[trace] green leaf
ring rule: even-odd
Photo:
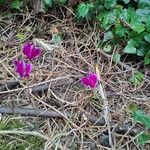
[[[144,125],[146,126],[144,127],[150,128],[150,116],[147,116],[143,111],[139,110],[138,110],[134,112],[133,112],[132,116],[135,121],[140,123]]]
[[[128,41],[126,47],[124,48],[124,52],[130,54],[136,54],[135,42],[134,44],[133,40],[129,40],[131,41]]]
[[[125,31],[126,31],[124,27],[123,26],[119,24],[120,25],[116,26],[115,31],[117,36],[122,37],[125,35]]]
[[[113,57],[113,61],[116,62],[120,62],[121,55],[117,52],[115,53],[114,53]]]
[[[114,37],[112,32],[110,31],[106,32],[104,34],[103,42],[105,42],[112,39]]]
[[[0,0],[0,4],[3,4],[5,1],[6,0]]]
[[[124,3],[127,4],[131,1],[129,0],[123,0]]]
[[[138,33],[140,33],[144,31],[145,29],[144,25],[141,23],[134,20],[134,21],[131,22],[130,25],[131,23],[131,28]]]
[[[110,26],[115,23],[116,17],[117,16],[115,16],[113,11],[111,11],[107,12],[109,11],[101,13],[97,16],[97,18],[100,22],[100,26],[105,29],[106,29]]]
[[[45,4],[48,6],[52,6],[52,0],[44,0]]]
[[[15,36],[21,41],[25,40],[27,35],[20,33],[19,33]]]
[[[144,39],[148,42],[150,43],[150,34],[148,34],[144,36]]]
[[[138,8],[150,8],[150,0],[139,0],[138,3]]]
[[[116,4],[116,0],[105,0],[104,5],[105,8],[109,9],[115,6]]]
[[[137,106],[133,103],[132,103],[128,105],[127,110],[129,112],[134,113],[132,112],[137,111]]]
[[[13,9],[15,9],[20,10],[21,6],[21,2],[18,0],[13,0],[11,3],[10,7]]]
[[[145,55],[144,59],[144,63],[145,65],[149,65],[150,63],[150,49]]]
[[[62,42],[61,41],[61,36],[60,35],[56,33],[57,34],[53,34],[52,39],[52,41],[54,44]]]
[[[134,73],[133,76],[130,77],[129,80],[130,83],[136,86],[139,85],[140,85],[144,78],[144,75],[140,72],[138,71]]]
[[[64,4],[68,1],[66,0],[59,0],[59,3]]]
[[[85,4],[86,3],[83,3],[79,4],[79,5],[77,9],[77,12],[79,16],[80,17],[85,18],[88,14],[91,8],[93,8],[93,3],[89,3]]]
[[[138,9],[137,8],[136,13],[138,16],[138,20],[142,22],[147,22],[148,18],[149,20],[150,13],[150,9]]]
[[[143,147],[150,139],[150,135],[147,133],[144,133],[140,134],[137,138],[137,142],[139,145]]]
[[[143,49],[137,49],[137,53],[136,51],[137,56],[142,56],[143,57],[144,56],[144,52]]]
[[[108,53],[111,52],[111,48],[112,49],[110,45],[106,45],[103,50]]]

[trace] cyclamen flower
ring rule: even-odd
[[[26,77],[28,78],[32,70],[32,64],[28,64],[24,62],[26,61],[22,60],[18,60],[20,61],[14,61],[15,67],[17,68],[15,68],[17,73],[18,73],[21,78]]]
[[[36,47],[35,46],[28,43],[25,43],[23,46],[22,51],[25,56],[31,61],[31,60],[40,56],[41,50],[40,48]]]
[[[87,86],[91,88],[95,88],[97,84],[98,80],[97,75],[94,73],[89,73],[87,76],[83,77],[80,79],[81,83],[85,86]]]

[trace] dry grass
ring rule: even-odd
[[[24,14],[15,14],[9,19],[6,17],[2,17],[4,23],[0,25],[1,38],[0,43],[0,82],[19,80],[21,86],[16,89],[0,92],[1,105],[12,107],[14,106],[21,107],[45,108],[59,112],[70,113],[70,117],[64,115],[64,119],[48,118],[40,118],[36,117],[32,118],[26,117],[21,117],[20,120],[25,120],[25,124],[29,127],[31,127],[33,123],[37,125],[38,129],[32,132],[26,128],[19,130],[0,130],[0,133],[7,137],[9,133],[13,133],[14,138],[17,138],[16,134],[27,134],[37,136],[44,138],[43,145],[40,149],[51,150],[51,149],[72,150],[76,149],[85,150],[94,148],[94,143],[99,150],[110,149],[101,145],[108,141],[104,139],[107,128],[107,126],[96,126],[84,118],[79,119],[82,112],[99,117],[104,115],[103,110],[103,102],[97,91],[90,90],[85,88],[80,84],[79,79],[86,73],[90,71],[95,72],[95,65],[97,64],[100,70],[101,78],[108,100],[110,116],[108,116],[112,123],[112,132],[114,144],[114,149],[121,150],[126,149],[128,150],[135,149],[139,150],[140,148],[136,143],[135,137],[128,134],[128,132],[134,128],[142,128],[141,126],[133,122],[126,110],[127,106],[132,102],[137,104],[140,108],[144,109],[147,114],[150,114],[150,82],[143,82],[139,87],[134,87],[129,83],[128,79],[133,72],[132,70],[126,70],[108,58],[102,55],[97,46],[101,32],[95,29],[96,24],[94,23],[93,27],[86,27],[89,25],[75,25],[72,20],[61,20],[48,15],[41,19],[36,17],[29,13]],[[24,41],[34,42],[42,48],[42,56],[38,59],[34,61],[34,70],[32,73],[29,81],[25,80],[20,80],[15,73],[12,61],[19,57],[23,57],[21,53],[21,47]],[[50,83],[48,92],[41,95],[31,93],[30,91],[26,90],[29,86],[39,85],[42,83]],[[63,40],[57,44],[52,43],[51,38],[53,33],[57,31],[57,29]],[[127,134],[120,134],[115,131],[116,126],[127,124],[128,130]],[[51,81],[58,82],[63,82],[65,78],[71,82],[55,87]],[[16,35],[19,33],[27,36],[23,39],[18,39]],[[145,150],[149,150],[149,145],[145,145]]]

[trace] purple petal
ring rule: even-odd
[[[17,68],[17,65],[18,67],[19,61],[15,60],[14,63]]]
[[[31,55],[31,59],[35,58],[39,56],[40,56],[40,52],[41,52],[40,48],[36,47],[33,47]]]
[[[21,61],[16,62],[19,64],[16,66],[16,72],[19,73],[20,77],[23,77],[25,73],[25,69],[24,71],[25,67],[25,62],[23,60]]]
[[[90,87],[93,88],[96,86],[98,81],[97,76],[95,73],[90,73],[85,77],[81,78],[81,82],[82,84]]]
[[[27,43],[26,42],[23,46],[22,50],[24,55],[26,55],[27,58],[31,60],[32,59],[31,56],[32,51],[33,47],[31,44]]]
[[[25,76],[28,77],[29,77],[29,75],[32,70],[32,64],[26,64],[25,71]]]
[[[23,54],[27,56],[26,57],[30,60],[31,60],[38,57],[39,56],[40,56],[41,49],[37,47],[35,47],[35,46],[28,43],[25,43],[23,47]]]
[[[91,87],[95,87],[96,83],[97,85],[98,78],[97,80],[97,75],[93,73],[90,73],[88,76],[89,81],[90,79],[90,83]]]
[[[90,82],[88,78],[87,77],[83,77],[82,79],[81,77],[81,83],[84,85],[89,86]]]

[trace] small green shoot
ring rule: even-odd
[[[129,78],[129,82],[133,85],[137,86],[141,84],[142,81],[143,83],[144,75],[144,74],[138,71],[136,72]]]

